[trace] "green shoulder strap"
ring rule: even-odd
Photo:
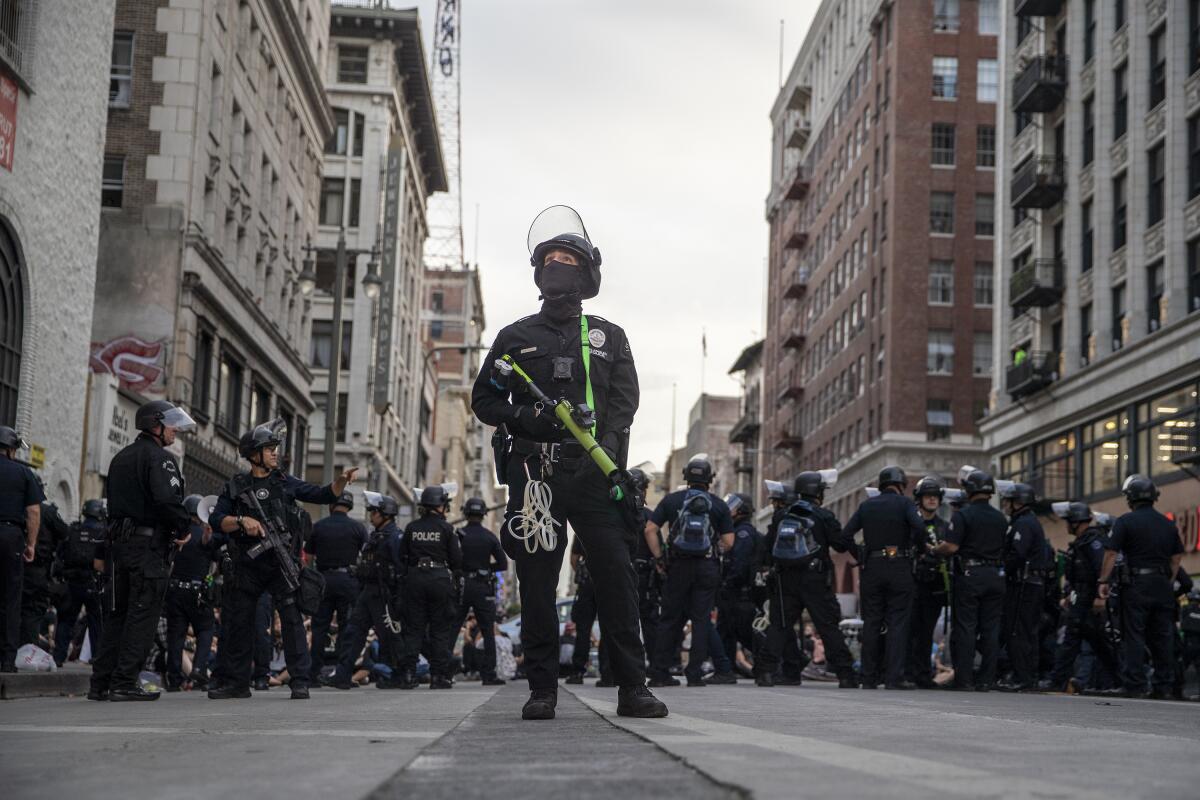
[[[581,344],[582,358],[585,372],[586,386],[586,401],[589,408],[596,412],[594,400],[592,383],[590,377],[590,354],[589,325],[586,315],[581,313],[580,317],[581,323]],[[594,424],[591,429],[592,436],[595,437],[597,428]]]

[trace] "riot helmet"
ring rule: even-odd
[[[367,512],[375,511],[385,517],[395,518],[399,513],[399,506],[397,501],[393,497],[372,491],[366,491],[363,493]]]
[[[1081,501],[1072,501],[1070,502],[1056,502],[1051,504],[1051,509],[1055,515],[1060,517],[1070,525],[1093,521],[1093,514],[1088,504]]]
[[[242,435],[239,441],[239,453],[245,459],[250,460],[262,449],[270,447],[281,447],[286,437],[287,430],[286,423],[280,418],[257,426],[253,429]]]
[[[184,499],[183,504],[188,513],[194,517],[199,517],[198,510],[200,504],[203,498],[200,494],[190,494]]]
[[[1139,474],[1135,474],[1128,477],[1122,487],[1122,492],[1130,505],[1145,503],[1153,504],[1159,498],[1159,490],[1149,477]]]
[[[879,474],[878,481],[878,487],[881,491],[890,486],[896,486],[903,490],[907,482],[907,477],[903,469],[898,466],[893,465],[885,467]]]
[[[89,518],[97,520],[103,520],[106,516],[106,505],[104,499],[90,499],[85,501],[82,507],[82,514],[85,518]]]
[[[1028,484],[1017,482],[1006,488],[1001,495],[1002,499],[1010,502],[1015,506],[1024,507],[1032,505],[1036,500],[1036,494],[1032,486]]]
[[[629,475],[632,486],[638,491],[644,493],[649,486],[649,478],[643,470],[637,467],[629,469]]]
[[[534,268],[534,283],[541,289],[545,255],[552,250],[559,249],[572,253],[578,258],[582,277],[580,284],[580,299],[590,299],[598,294],[601,281],[601,255],[599,249],[592,244],[579,214],[574,209],[564,205],[554,205],[542,211],[534,220],[527,235],[527,244],[531,257],[531,263]]]
[[[27,447],[26,443],[13,427],[6,426],[0,426],[0,450],[18,450]]]
[[[822,500],[826,490],[832,487],[837,482],[838,472],[835,468],[814,471],[810,470],[799,473],[794,481],[794,491],[800,498]]]
[[[683,478],[689,484],[699,484],[707,486],[712,483],[713,475],[713,467],[706,454],[693,455],[683,470]]]
[[[418,505],[425,509],[442,511],[447,507],[453,495],[457,488],[456,484],[450,483],[448,484],[440,484],[424,487],[419,494]]]
[[[945,495],[945,488],[940,479],[934,476],[926,476],[917,482],[914,488],[913,493],[914,498],[919,498],[929,495],[934,495],[941,501]]]
[[[744,493],[731,493],[724,498],[725,502],[729,509],[733,517],[747,516],[754,513],[753,501],[750,496]]]
[[[774,506],[789,506],[794,500],[794,492],[782,482],[770,480],[765,480],[764,483],[766,487],[768,499]]]
[[[487,512],[487,506],[484,500],[478,497],[471,497],[466,500],[463,506],[463,512],[466,517],[478,517],[482,518]]]
[[[192,431],[196,430],[196,424],[187,412],[167,400],[154,400],[146,403],[139,407],[135,415],[135,428],[140,431],[151,432],[159,425],[175,429],[181,432]]]
[[[996,484],[991,475],[984,471],[974,468],[970,468],[965,474],[960,470],[959,482],[961,487],[967,492],[968,496],[976,494],[993,495],[996,490]]]
[[[352,492],[348,491],[343,491],[335,502],[331,504],[331,509],[339,507],[343,507],[348,512],[352,510],[354,506],[354,496]]]

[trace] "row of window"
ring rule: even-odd
[[[930,193],[930,233],[942,235],[953,235],[955,231],[955,192],[936,191]],[[974,214],[974,233],[978,236],[994,236],[995,212],[994,195],[980,193],[975,195]]]
[[[933,27],[936,32],[958,32],[960,28],[960,0],[933,0]],[[983,35],[999,35],[1000,31],[999,0],[979,0],[976,4],[978,17],[977,22],[978,34]]]
[[[931,375],[952,375],[955,355],[954,337],[955,331],[948,329],[930,329],[928,333],[927,346],[927,373]],[[988,331],[975,331],[973,335],[972,362],[972,375],[976,377],[985,377],[990,376],[993,364],[992,345],[992,333]]]
[[[957,131],[955,123],[931,123],[931,164],[937,166],[956,166]],[[975,144],[975,163],[977,167],[994,168],[996,161],[995,125],[977,125],[976,129]]]
[[[931,262],[929,272],[928,301],[930,305],[954,305],[954,262],[938,260]],[[989,262],[977,262],[975,265],[973,287],[973,302],[975,307],[989,307],[993,304],[994,294],[994,284],[993,265]]]
[[[958,57],[936,56],[932,60],[932,97],[945,100],[953,100],[959,98],[958,81]],[[998,102],[999,76],[998,61],[994,59],[978,59],[976,77],[976,101],[981,102]]]

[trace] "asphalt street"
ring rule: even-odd
[[[738,686],[659,689],[672,711],[663,721],[616,718],[614,690],[563,686],[556,721],[522,723],[518,713],[527,693],[518,684],[494,690],[465,682],[452,691],[320,690],[305,704],[278,690],[243,701],[212,702],[192,693],[168,695],[155,703],[113,705],[74,698],[40,698],[0,702],[0,796],[13,800],[62,796],[105,800],[109,798],[278,797],[464,798],[517,796],[558,798],[885,797],[1193,798],[1200,783],[1200,704],[1058,696],[840,690],[826,683],[764,690],[744,682]]]

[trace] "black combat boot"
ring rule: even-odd
[[[548,720],[554,718],[557,701],[557,689],[534,689],[522,710],[522,720]]]
[[[453,689],[454,683],[449,677],[443,676],[435,676],[431,678],[430,689],[435,690],[444,690]]]
[[[290,699],[295,700],[306,700],[310,699],[310,690],[308,685],[304,684],[297,685],[293,683],[290,687],[291,691]]]
[[[92,688],[88,690],[87,698],[88,700],[97,701],[107,701],[109,697],[109,689]]]
[[[213,700],[236,699],[246,699],[251,697],[251,689],[247,686],[238,687],[227,684],[222,685],[208,690],[207,695],[208,699]]]
[[[414,689],[419,685],[412,672],[406,671],[401,674],[399,681],[399,688],[403,690],[410,690]]]
[[[161,692],[155,691],[148,691],[139,686],[124,688],[110,689],[108,697],[109,701],[117,702],[132,701],[153,701],[159,698]]]
[[[764,672],[756,676],[755,681],[756,686],[768,688],[775,686],[775,677],[770,673]]]
[[[570,685],[582,685],[584,677],[582,673],[577,672],[572,674],[565,679],[564,683]]]
[[[506,685],[507,681],[494,676],[484,677],[481,682],[483,686],[501,686]]]
[[[649,688],[639,685],[639,686],[619,687],[617,711],[618,716],[645,718],[661,718],[668,716],[668,710],[665,704],[653,695]]]
[[[707,683],[714,685],[732,685],[737,683],[737,677],[733,671],[723,673],[719,672],[707,678]]]
[[[858,688],[859,682],[856,674],[850,672],[844,674],[839,677],[838,687],[841,689],[851,689]]]

